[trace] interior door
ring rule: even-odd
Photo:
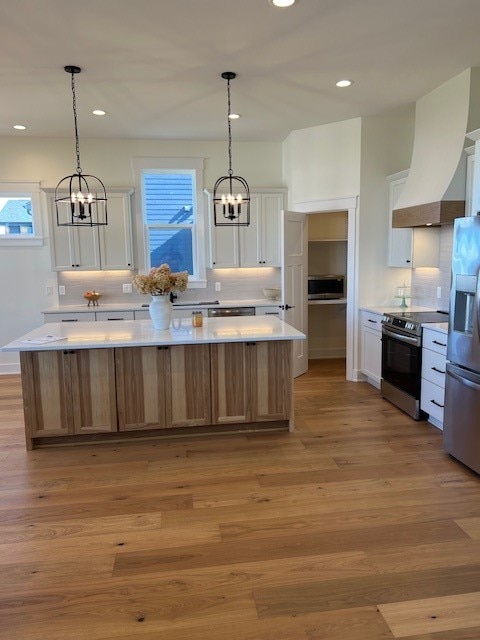
[[[284,321],[307,335],[308,327],[308,301],[307,297],[308,255],[308,241],[307,214],[287,211],[282,211],[282,246],[283,250],[282,263],[282,305]],[[293,345],[293,376],[296,377],[308,371],[308,349],[307,340],[294,340]]]

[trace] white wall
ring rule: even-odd
[[[56,299],[45,295],[46,286],[56,282],[56,275],[51,271],[49,246],[47,237],[43,247],[20,248],[16,247],[0,247],[0,271],[2,275],[0,289],[2,304],[0,316],[0,347],[43,323],[41,310],[55,303]],[[85,173],[97,174],[108,187],[129,187],[133,186],[132,158],[136,156],[167,157],[205,157],[205,187],[211,187],[219,176],[225,174],[228,168],[227,146],[225,142],[160,140],[80,140],[82,167]],[[0,139],[2,152],[0,156],[0,182],[40,182],[42,187],[55,187],[58,181],[75,170],[74,141],[68,139],[21,138],[12,136]],[[235,172],[246,178],[251,187],[282,187],[282,143],[243,142],[233,143],[233,165]],[[0,373],[7,373],[18,369],[18,355],[14,353],[0,353]],[[47,215],[43,210],[44,234],[48,232]]]
[[[348,120],[299,130],[292,131],[283,143],[283,172],[285,184],[288,186],[289,208],[294,209],[296,203],[308,201],[355,196],[359,194],[360,182],[361,118]]]

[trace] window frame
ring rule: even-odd
[[[150,257],[148,235],[149,228],[162,227],[168,229],[169,225],[157,225],[147,224],[145,213],[145,198],[143,178],[144,174],[187,173],[193,174],[195,179],[195,189],[194,198],[195,214],[194,225],[183,225],[192,229],[192,258],[194,266],[194,276],[189,275],[188,288],[205,288],[207,284],[206,275],[205,209],[203,195],[203,180],[204,158],[170,158],[158,157],[150,158],[140,157],[132,160],[135,182],[135,210],[138,265],[139,271],[147,272],[150,268]]]
[[[32,207],[32,221],[33,233],[24,235],[16,234],[10,234],[0,235],[0,247],[11,246],[43,246],[44,242],[43,231],[40,183],[32,182],[0,182],[0,197],[23,198],[30,198]]]

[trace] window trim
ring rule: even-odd
[[[145,205],[143,187],[143,174],[148,173],[156,173],[190,171],[195,174],[195,185],[196,217],[192,239],[192,248],[193,258],[197,271],[197,277],[189,276],[188,288],[205,288],[207,284],[206,274],[205,210],[203,197],[204,167],[204,158],[192,157],[188,158],[182,157],[177,158],[155,157],[137,157],[132,160],[135,184],[134,208],[135,213],[138,265],[139,271],[147,272],[149,263],[147,228],[144,218]]]
[[[42,220],[42,212],[40,183],[34,182],[0,182],[0,197],[25,197],[30,198],[32,205],[32,212],[33,234],[23,236],[16,234],[0,236],[0,247],[39,246],[43,246],[44,242]]]

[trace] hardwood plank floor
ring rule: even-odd
[[[294,382],[296,432],[184,438],[25,450],[19,376],[0,376],[0,640],[12,640],[304,640],[480,640],[480,478],[442,452],[441,432],[426,422],[416,422],[380,397],[379,391],[365,383],[349,383],[344,380],[344,361],[312,361],[309,372]]]

